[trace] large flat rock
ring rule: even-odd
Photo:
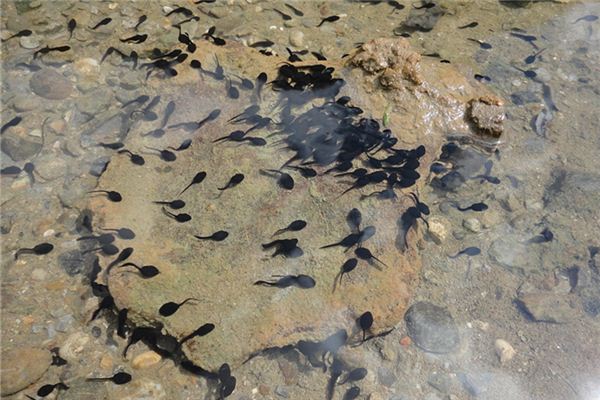
[[[339,195],[351,186],[353,180],[322,174],[328,167],[313,166],[320,175],[309,180],[288,169],[296,184],[291,192],[277,186],[275,179],[261,174],[260,169],[277,169],[294,155],[283,146],[277,125],[253,131],[251,135],[266,138],[268,146],[258,147],[235,143],[211,143],[214,139],[250,126],[227,124],[227,120],[250,105],[250,93],[243,90],[238,100],[227,99],[224,85],[206,76],[201,80],[197,70],[181,68],[179,76],[151,88],[161,93],[163,105],[172,99],[178,105],[170,123],[200,120],[216,107],[221,109],[220,117],[192,134],[170,129],[162,139],[141,138],[145,128],[134,127],[128,149],[143,154],[145,145],[160,148],[178,145],[185,137],[194,139],[190,149],[177,153],[177,160],[169,163],[147,154],[145,166],[133,165],[125,155],[115,155],[100,180],[98,188],[119,191],[124,199],[116,204],[98,196],[90,201],[97,227],[128,227],[136,232],[135,240],[120,241],[118,246],[135,248],[129,260],[139,265],[156,265],[162,273],[148,280],[114,267],[107,281],[118,308],[128,308],[130,320],[139,325],[162,323],[168,333],[180,339],[208,321],[217,327],[207,336],[186,341],[182,349],[191,360],[207,369],[216,369],[223,361],[238,365],[251,355],[266,348],[291,344],[301,340],[320,340],[344,327],[355,341],[359,336],[354,319],[368,309],[374,314],[373,334],[400,323],[422,266],[415,244],[418,237],[411,230],[406,251],[401,250],[400,215],[414,203],[407,194],[420,189],[426,179],[421,178],[414,187],[398,192],[396,200],[382,200],[372,197],[360,200],[362,195],[386,188],[384,183]],[[380,119],[386,111],[392,133],[399,139],[397,148],[411,149],[423,143],[427,150],[418,170],[424,178],[444,139],[444,132],[471,134],[465,113],[469,101],[488,93],[459,74],[453,67],[430,60],[421,61],[417,54],[411,57],[411,67],[421,71],[419,81],[406,76],[402,87],[380,88],[376,72],[337,64],[334,75],[347,81],[340,94],[352,96],[352,104],[365,110],[362,116]],[[345,217],[354,206],[362,211],[362,226],[376,226],[376,234],[363,245],[388,266],[359,261],[358,267],[348,274],[334,292],[333,285],[343,263],[354,254],[339,247],[320,249],[325,245],[339,241],[351,232]],[[203,67],[209,69],[215,52],[227,72],[254,78],[263,70],[272,78],[276,76],[274,60],[235,45],[216,49],[203,44],[198,48]],[[273,233],[299,218],[309,223],[303,231],[281,234],[279,238],[297,238],[304,254],[297,258],[272,257],[260,245],[271,241]],[[187,212],[193,219],[180,224],[166,216],[152,200],[173,200],[198,171],[207,171],[207,178],[181,196],[187,207],[174,213]],[[286,274],[308,274],[317,281],[312,289],[289,288],[281,289],[252,285],[255,281]],[[279,95],[264,87],[260,113],[280,122]],[[161,317],[157,310],[168,301],[179,302],[191,297],[199,300],[182,306],[173,316]],[[229,237],[223,242],[199,241],[192,235],[208,235],[219,230],[229,231]],[[222,193],[218,190],[237,172],[246,175],[243,183]],[[293,115],[306,111],[306,105],[292,108]],[[317,99],[308,104],[320,106],[325,100]],[[354,168],[362,166],[364,159],[354,161]]]

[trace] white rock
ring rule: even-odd
[[[161,356],[153,351],[147,351],[143,353],[136,356],[132,361],[132,365],[134,369],[140,369],[147,368],[156,364],[161,361]]]
[[[75,332],[67,338],[65,342],[60,346],[59,352],[60,356],[70,362],[76,363],[75,362],[80,359],[80,355],[83,351],[90,338],[88,335],[82,332]]]
[[[295,29],[290,31],[289,37],[289,41],[292,46],[299,47],[303,46],[304,42],[304,33],[299,30]]]
[[[481,225],[480,221],[476,218],[470,218],[463,220],[463,224],[462,224],[464,228],[471,232],[476,233],[480,232],[482,228]]]
[[[448,222],[444,219],[440,217],[432,217],[428,219],[429,227],[428,234],[436,244],[440,244],[445,241],[448,235],[448,231],[446,227],[448,226]]]
[[[497,339],[494,344],[495,350],[500,360],[501,364],[504,364],[512,359],[516,354],[516,352],[512,346],[506,341],[502,339]]]

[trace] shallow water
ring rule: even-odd
[[[598,2],[441,1],[425,17],[409,17],[415,5],[403,0],[396,11],[393,3],[337,2],[289,2],[305,14],[300,17],[282,2],[181,3],[201,19],[184,27],[201,51],[193,55],[202,61],[203,68],[214,72],[217,53],[226,75],[235,72],[253,81],[262,67],[275,70],[274,57],[258,56],[253,62],[206,43],[201,35],[215,25],[215,36],[248,46],[265,39],[275,43],[263,48],[287,58],[287,49],[307,49],[338,63],[361,42],[404,33],[416,52],[446,60],[472,82],[476,74],[490,78],[482,83],[505,101],[506,119],[498,143],[484,145],[480,136],[427,127],[427,136],[405,130],[392,114],[410,114],[410,110],[373,108],[381,102],[352,87],[354,101],[382,124],[390,118],[393,133],[415,147],[423,140],[434,153],[424,158],[430,164],[436,158],[449,170],[429,174],[429,165],[422,165],[419,198],[430,206],[427,224],[418,221],[414,287],[399,289],[398,299],[409,293],[408,305],[426,302],[446,309],[416,307],[404,320],[404,306],[392,332],[338,352],[347,369],[363,367],[369,372],[360,382],[336,386],[337,400],[353,385],[360,387],[360,399],[600,399],[600,13]],[[8,376],[7,368],[44,364],[43,355],[8,356],[7,350],[59,347],[66,366],[53,366],[27,381],[32,385],[11,396],[17,399],[33,396],[43,384],[63,381],[71,388],[50,394],[49,398],[218,398],[219,382],[185,372],[178,357],[159,357],[140,368],[140,355],[149,360],[151,344],[138,342],[122,357],[127,341],[117,335],[117,311],[114,306],[89,322],[102,296],[89,285],[94,257],[81,255],[93,245],[75,239],[86,234],[85,209],[92,208],[104,221],[135,228],[137,254],[144,248],[144,263],[170,258],[172,266],[158,264],[163,279],[170,271],[204,263],[214,269],[176,281],[197,286],[212,276],[226,276],[224,285],[198,294],[207,309],[220,310],[219,292],[237,293],[237,279],[248,283],[269,277],[218,268],[231,260],[261,260],[275,273],[303,273],[308,268],[322,282],[315,265],[341,262],[310,249],[341,239],[348,229],[336,225],[354,205],[363,211],[365,221],[379,221],[371,249],[394,267],[395,250],[386,250],[385,239],[396,234],[396,224],[385,224],[389,211],[401,215],[409,190],[397,190],[400,202],[371,198],[364,203],[354,196],[326,205],[346,184],[327,178],[316,186],[294,171],[296,199],[258,171],[292,156],[276,147],[276,126],[256,129],[252,134],[270,143],[264,147],[210,144],[222,122],[257,99],[239,85],[240,101],[228,97],[226,82],[189,68],[190,57],[176,68],[178,77],[154,70],[146,81],[147,71],[113,53],[100,62],[109,45],[140,54],[140,64],[147,62],[150,49],[184,49],[171,25],[186,18],[183,14],[164,16],[173,9],[170,2],[69,2],[20,1],[2,3],[2,38],[29,28],[34,34],[2,42],[2,126],[19,115],[20,124],[2,130],[2,374]],[[207,235],[223,227],[235,235],[237,227],[249,225],[273,231],[298,217],[294,212],[314,200],[314,214],[305,219],[319,229],[298,233],[305,255],[264,261],[265,253],[243,242],[192,243],[175,222],[146,205],[150,200],[167,200],[173,187],[184,188],[198,170],[181,171],[143,147],[176,146],[191,135],[180,129],[167,129],[164,138],[142,136],[160,126],[169,99],[177,104],[167,126],[200,119],[218,107],[223,114],[205,126],[188,151],[177,152],[178,162],[191,163],[195,157],[208,174],[202,198],[192,191],[187,209],[203,210],[191,218],[222,224],[196,227],[193,233]],[[242,364],[223,357],[222,361],[234,364],[235,387],[230,399],[324,398],[331,371],[312,366],[309,357],[291,348],[266,351]],[[228,316],[213,316],[226,326],[228,320],[278,324],[263,316],[267,308],[280,305],[280,314],[308,323],[314,317],[294,315],[287,301],[319,304],[310,289],[286,288],[258,306],[241,296]],[[178,288],[157,279],[150,293],[131,285],[136,274],[123,274],[127,284],[119,300],[136,307],[141,317],[130,316],[140,326],[145,304],[177,300],[160,296]],[[118,215],[104,197],[90,199],[87,191],[119,187],[129,211]],[[143,95],[162,96],[156,107],[122,117],[122,104]],[[146,166],[136,166],[114,151],[94,145],[99,142],[124,142],[125,148],[139,150]],[[87,377],[110,376],[124,369],[134,377],[129,385],[84,382]],[[264,87],[263,107],[272,111],[268,116],[279,122],[278,94]],[[235,170],[248,176],[239,187],[226,190],[217,200],[216,187],[224,186]],[[52,242],[54,249],[47,255],[14,255],[21,248]],[[141,15],[148,15],[138,31],[149,35],[143,44],[124,44],[119,40],[135,35],[134,27]],[[255,344],[254,334],[241,324],[231,345]],[[182,317],[169,329],[177,331],[199,315],[181,306]],[[455,142],[461,149],[447,155],[430,143]],[[33,53],[45,47],[70,46],[72,48],[33,56]],[[483,201],[488,207],[483,212],[457,210]],[[12,166],[36,165],[33,173],[4,170]],[[480,248],[480,254],[453,256],[469,246]],[[368,287],[370,280],[358,275],[346,281]],[[429,318],[423,330],[411,329],[411,321]],[[427,32],[401,25],[407,22],[429,25]],[[323,98],[308,102],[294,112],[323,104]],[[251,227],[242,236],[258,247]],[[67,31],[70,18],[77,20],[72,39]],[[339,20],[318,25],[322,18],[338,14]],[[318,315],[324,326],[339,316]],[[32,80],[39,67],[54,71]],[[92,31],[91,27],[108,16],[111,22]],[[257,196],[262,188],[269,188],[269,201]],[[319,62],[310,53],[299,55],[304,61]],[[283,294],[305,290],[299,300]],[[215,340],[215,353],[229,344]],[[492,169],[484,177],[484,163],[492,161]],[[142,190],[165,198],[149,198]],[[516,35],[534,35],[532,42]],[[113,258],[100,256],[103,266]],[[486,49],[468,38],[484,41]],[[542,50],[531,63],[526,58]]]

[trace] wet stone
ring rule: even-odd
[[[405,315],[405,319],[408,329],[409,335],[416,345],[428,352],[437,353],[448,353],[454,350],[458,345],[460,340],[458,330],[454,321],[451,315],[446,309],[428,302],[419,302],[410,307]]]
[[[110,157],[106,156],[105,156],[98,158],[92,162],[89,172],[92,175],[97,177],[101,176],[110,160]]]
[[[107,109],[113,100],[112,95],[112,90],[104,88],[103,89],[99,89],[89,94],[84,97],[78,99],[76,104],[79,111],[86,114],[91,115],[95,115]]]
[[[68,275],[73,276],[80,274],[88,270],[91,265],[91,258],[87,258],[78,248],[73,250],[67,251],[59,255],[58,260],[59,265],[63,268]]]
[[[0,145],[1,150],[13,160],[18,161],[26,160],[31,158],[41,150],[42,146],[41,142],[31,137],[27,137],[14,134],[5,134],[2,138]]]
[[[84,380],[78,380],[74,382],[69,382],[69,390],[63,391],[61,392],[60,397],[61,400],[78,400],[82,399],[91,400],[105,400],[110,399],[105,385],[90,385],[90,383]]]
[[[508,238],[501,238],[494,241],[491,245],[489,251],[489,256],[491,260],[510,271],[516,273],[525,274],[540,268],[539,251],[535,247],[522,244],[515,236]]]
[[[395,374],[391,369],[384,367],[379,367],[378,370],[378,379],[381,384],[385,386],[390,387],[397,381],[397,378]]]
[[[72,83],[59,73],[50,68],[46,68],[36,72],[30,79],[30,86],[34,93],[43,98],[55,100],[62,100],[68,98],[72,92],[73,88]]]
[[[13,394],[27,387],[41,378],[49,367],[52,360],[51,353],[45,350],[24,347],[3,351],[2,356],[2,366],[0,372],[0,391],[2,396]]]
[[[277,396],[284,398],[289,398],[289,393],[287,388],[277,385],[274,391]]]
[[[428,381],[429,385],[436,389],[442,393],[448,393],[452,385],[452,381],[448,374],[441,372],[434,372],[429,376]]]
[[[574,319],[576,314],[570,304],[568,295],[561,295],[550,292],[537,293],[523,294],[519,296],[518,301],[535,321],[557,323],[565,323]]]

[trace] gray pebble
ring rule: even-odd
[[[89,172],[92,176],[100,177],[104,171],[107,165],[111,158],[107,156],[103,156],[93,161]]]
[[[298,47],[302,47],[304,43],[304,33],[299,30],[295,29],[290,31],[289,36],[289,41],[292,46]]]
[[[29,159],[38,153],[42,147],[42,143],[29,137],[20,137],[16,135],[5,135],[0,142],[0,149],[14,161],[20,161]]]
[[[74,321],[74,319],[72,315],[70,313],[59,318],[58,322],[56,324],[56,328],[55,326],[56,331],[61,332],[67,332],[67,331],[71,326]]]
[[[34,96],[22,94],[19,94],[14,97],[13,102],[13,106],[16,112],[25,112],[34,110],[40,108],[40,102],[38,98]]]
[[[91,333],[94,338],[98,338],[101,336],[102,332],[101,328],[97,326],[93,326],[91,329]]]
[[[45,68],[34,73],[30,80],[30,86],[34,93],[43,98],[55,100],[62,100],[68,98],[74,89],[72,83],[63,76],[50,68]]]
[[[378,370],[378,379],[381,384],[387,387],[391,387],[397,381],[397,377],[391,369],[384,367],[379,367]]]
[[[278,396],[285,398],[289,398],[289,394],[287,389],[285,387],[277,385],[274,391]]]

